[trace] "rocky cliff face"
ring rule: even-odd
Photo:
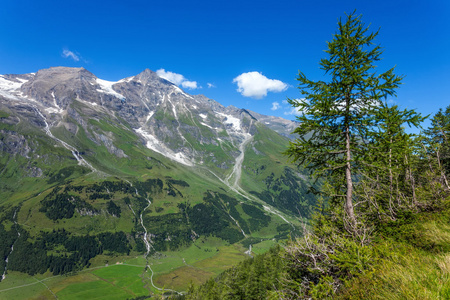
[[[154,72],[147,69],[138,75],[113,82],[102,80],[83,68],[56,67],[24,75],[0,75],[0,100],[3,106],[20,111],[25,107],[34,112],[34,116],[23,116],[42,128],[48,127],[49,133],[61,126],[74,135],[82,127],[91,141],[98,145],[104,145],[110,153],[120,157],[127,157],[125,153],[114,145],[116,141],[112,134],[108,135],[95,130],[88,120],[101,120],[107,116],[111,119],[121,119],[126,123],[148,148],[177,162],[188,166],[201,165],[210,163],[221,169],[230,168],[242,151],[241,146],[257,133],[259,126],[267,126],[284,135],[293,130],[295,123],[284,119],[265,116],[246,110],[233,107],[225,107],[213,100],[200,95],[196,96],[189,95],[170,82],[160,77]]]

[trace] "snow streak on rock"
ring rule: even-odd
[[[182,153],[181,152],[175,153],[171,150],[165,146],[165,144],[161,142],[154,136],[148,132],[141,128],[134,130],[139,134],[147,141],[146,146],[148,148],[169,158],[170,159],[188,166],[193,166],[194,164]]]
[[[44,129],[46,133],[49,137],[62,144],[66,149],[70,150],[72,154],[78,162],[79,165],[83,165],[89,168],[93,171],[96,172],[100,172],[96,169],[82,157],[77,149],[63,141],[55,137],[51,132],[46,118],[36,107],[32,107],[36,112],[43,120],[45,124],[45,128]]]
[[[221,113],[216,113],[219,115],[225,118],[223,122],[226,125],[231,125],[233,130],[238,132],[242,130],[241,125],[241,120],[233,116]]]
[[[44,110],[50,113],[56,113],[60,114],[64,112],[64,111],[57,103],[56,98],[54,94],[54,92],[51,93],[53,99],[53,103],[54,107],[49,107]]]
[[[96,79],[97,85],[98,83],[100,87],[101,88],[96,91],[112,95],[120,99],[125,100],[125,97],[122,95],[113,90],[112,86],[119,82],[113,82],[104,80],[97,78]]]
[[[0,75],[0,96],[13,100],[19,100],[18,96],[22,95],[20,94],[22,93],[18,92],[19,88],[26,82],[29,80],[20,79],[16,79],[17,81],[10,80],[6,78],[2,75]]]

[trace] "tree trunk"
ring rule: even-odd
[[[411,166],[406,155],[405,156],[405,160],[407,167],[407,171],[409,179],[410,183],[411,181],[412,196],[413,200],[412,205],[412,207],[416,208],[417,206],[417,202],[415,190],[415,179],[412,172],[411,167]]]
[[[427,151],[427,150],[424,144],[422,144],[424,151],[424,152],[426,155],[428,159],[430,169],[431,173],[434,173],[433,168],[431,162],[431,158]]]
[[[346,131],[346,178],[347,188],[346,199],[345,208],[346,212],[349,217],[352,224],[352,225],[356,225],[356,221],[352,200],[353,186],[351,172],[351,160],[350,139],[349,129],[347,126]]]
[[[388,164],[389,170],[389,184],[390,182],[389,189],[389,210],[391,215],[391,219],[395,220],[394,216],[394,212],[392,203],[393,191],[393,181],[392,162],[392,138],[391,136],[389,147],[389,160]]]
[[[436,151],[437,156],[437,160],[439,168],[441,173],[441,177],[442,177],[447,188],[448,189],[449,189],[449,185],[447,179],[447,178],[443,169],[441,165],[440,159],[439,150]]]

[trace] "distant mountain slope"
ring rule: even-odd
[[[149,253],[186,248],[201,237],[216,237],[228,244],[255,242],[285,237],[296,228],[296,216],[299,210],[307,216],[315,198],[306,192],[308,177],[301,175],[301,170],[287,163],[281,152],[287,147],[288,135],[295,126],[295,122],[268,116],[230,106],[226,107],[201,95],[190,95],[148,69],[137,75],[114,82],[102,80],[83,68],[56,67],[25,75],[0,75],[0,205],[2,209],[0,220],[5,234],[12,234],[11,240],[3,245],[6,258],[14,241],[14,232],[22,232],[21,237],[29,236],[31,240],[22,242],[23,247],[34,247],[41,250],[30,254],[47,258],[34,271],[5,263],[7,268],[30,273],[52,270],[52,264],[57,261],[56,248],[67,256],[67,268],[61,272],[82,268],[95,256],[107,253]],[[71,240],[84,235],[94,236],[86,257],[69,247]],[[108,232],[125,234],[109,238],[119,241],[115,247],[108,247],[103,239]],[[54,229],[58,242],[42,244]]]
[[[294,130],[297,126],[297,122],[292,121],[278,117],[264,115],[248,110],[249,113],[260,122],[264,124],[265,126],[283,136],[287,137],[291,139],[295,138],[295,134],[292,134]]]

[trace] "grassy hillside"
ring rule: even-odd
[[[450,201],[441,209],[429,212],[408,215],[399,221],[387,223],[378,230],[373,247],[374,256],[371,268],[349,281],[338,295],[338,299],[450,299]]]
[[[450,299],[450,201],[447,201],[435,210],[415,213],[406,213],[396,221],[380,224],[372,235],[372,242],[367,245],[362,245],[333,229],[319,229],[323,232],[328,231],[327,242],[315,235],[308,235],[304,238],[290,241],[283,247],[274,248],[269,252],[243,262],[201,286],[192,288],[185,299],[223,299],[230,296],[241,299],[398,299]],[[316,255],[313,263],[312,254]],[[321,239],[323,243],[317,243]]]

